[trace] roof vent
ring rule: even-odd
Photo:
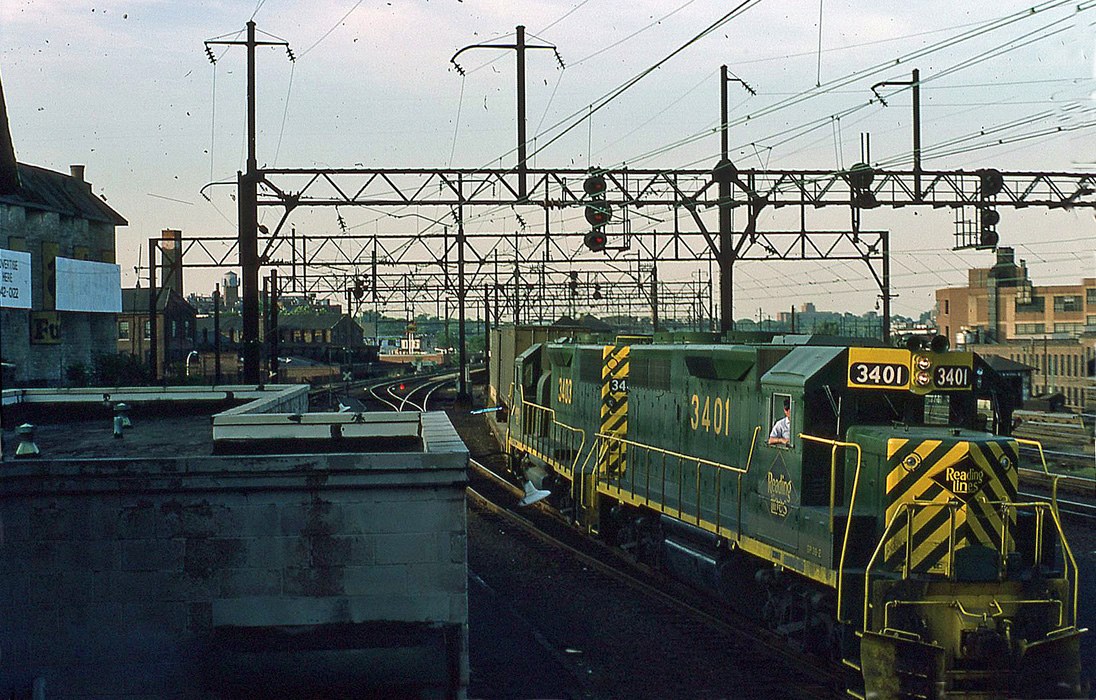
[[[72,164],[70,167],[70,175],[75,179],[81,182],[85,182],[85,165],[79,164]]]
[[[15,454],[15,458],[29,458],[39,456],[40,450],[34,442],[34,438],[35,426],[25,422],[16,429],[19,441]]]

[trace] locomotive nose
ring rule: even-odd
[[[1016,495],[1015,446],[1005,439],[958,435],[923,437],[905,436],[888,440],[886,491],[888,522],[898,524],[887,541],[887,557],[891,565],[924,574],[947,574],[978,579],[998,574],[988,568],[997,561],[996,553],[1009,548],[1010,541],[1002,542],[1002,532],[1009,532],[1004,520],[1011,517],[1004,505],[1013,501]]]

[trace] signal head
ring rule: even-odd
[[[591,226],[600,227],[608,223],[611,218],[611,208],[606,202],[600,202],[596,204],[587,204],[585,211],[585,218]]]
[[[847,172],[847,178],[850,185],[854,190],[866,190],[871,184],[874,178],[874,169],[869,164],[860,162],[853,165]]]
[[[600,175],[591,175],[584,180],[583,187],[584,191],[587,195],[596,196],[604,194],[607,188],[607,184],[605,178]]]
[[[1004,185],[1002,173],[995,169],[986,169],[978,171],[979,179],[979,193],[982,198],[986,198],[995,196],[1000,193]]]
[[[597,252],[603,251],[606,248],[607,238],[603,232],[594,230],[586,234],[584,238],[584,243],[587,248],[592,251]]]

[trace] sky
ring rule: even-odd
[[[921,70],[923,168],[1095,172],[1096,164],[1096,1],[910,0],[906,2],[747,0],[739,13],[700,39],[694,38],[735,6],[718,0],[493,0],[239,0],[176,2],[165,0],[4,0],[0,5],[0,70],[17,157],[20,161],[68,173],[69,164],[84,164],[93,189],[130,222],[117,233],[124,286],[132,286],[149,238],[170,227],[190,236],[235,236],[236,208],[231,185],[245,161],[245,51],[215,46],[216,65],[206,58],[204,40],[241,38],[247,20],[255,20],[262,38],[288,41],[296,61],[278,46],[258,50],[258,161],[270,167],[505,167],[515,163],[514,52],[480,49],[461,55],[462,77],[449,58],[469,43],[513,43],[516,25],[525,25],[529,41],[556,47],[564,68],[547,49],[527,54],[528,133],[535,167],[708,168],[719,159],[719,65],[755,91],[729,84],[731,158],[741,168],[840,169],[862,160],[894,169],[911,168],[911,94],[888,87],[885,107],[870,92],[875,82],[909,80],[912,68]],[[865,212],[864,228],[890,231],[893,313],[915,317],[932,307],[935,288],[965,284],[968,268],[992,264],[992,252],[954,250],[955,211],[908,207]],[[735,317],[770,316],[802,303],[858,313],[877,308],[879,293],[863,263],[823,262],[737,264]],[[1096,274],[1096,218],[1091,207],[1067,210],[1003,210],[999,236],[1025,261],[1036,284],[1071,284]],[[298,210],[290,223],[305,233],[432,231],[418,220],[382,211],[342,207],[336,212]],[[465,224],[471,232],[512,234],[519,229],[514,210],[470,215]],[[671,54],[675,55],[565,135],[540,148],[603,97]],[[208,293],[224,271],[188,270],[187,290]],[[848,209],[834,208],[811,214],[815,228],[848,226]],[[706,277],[708,262],[660,269],[661,280]],[[769,210],[758,223],[764,231],[796,225],[793,212]],[[599,258],[583,249],[580,237],[568,242],[577,264]],[[870,134],[870,153],[862,152],[863,134]],[[582,219],[571,210],[560,221]]]

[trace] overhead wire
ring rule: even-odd
[[[542,147],[535,149],[537,153],[538,152],[542,150],[551,144],[545,144]],[[542,125],[544,120],[543,116],[539,125],[538,123],[538,130],[539,130],[541,123]],[[592,109],[589,115],[586,116],[591,116],[592,114]],[[573,12],[577,7],[570,11]],[[586,3],[582,3],[578,6],[580,6]],[[559,84],[557,80],[557,89]],[[545,113],[546,115],[547,111],[547,109]],[[590,103],[593,104],[595,103]]]
[[[298,57],[302,58],[314,49],[341,25],[362,3],[365,0],[357,0],[353,6],[329,29],[318,39],[301,53]]]
[[[686,2],[668,13],[640,28],[628,35],[610,44],[601,47],[592,53],[577,60],[572,63],[574,67],[582,64],[589,60],[615,48],[630,40],[657,25],[693,4],[697,0],[687,0]]]
[[[1068,0],[1051,0],[1040,7],[978,24],[977,29],[952,37],[947,38],[936,44],[916,50],[892,61],[881,62],[867,68],[854,71],[821,86],[802,91],[790,97],[753,111],[748,117],[733,120],[728,124],[728,128],[745,124],[747,120],[755,121],[759,118],[802,103],[817,96],[831,92],[836,88],[851,84],[873,73],[906,63],[929,54],[974,38],[983,36],[985,32],[1002,28],[1062,5],[1069,5]],[[1062,17],[1020,36],[1020,40],[1029,39],[1021,44],[1001,44],[987,52],[963,61],[939,74],[935,74],[919,81],[923,84],[993,57],[1050,37],[1065,29],[1058,29],[1046,35],[1030,38],[1035,35],[1072,18]],[[633,164],[671,151],[706,137],[719,128],[717,124],[628,160]],[[1079,4],[1078,8],[1091,9],[1096,3],[1089,2],[1087,6]],[[851,110],[858,110],[861,106],[853,106]]]

